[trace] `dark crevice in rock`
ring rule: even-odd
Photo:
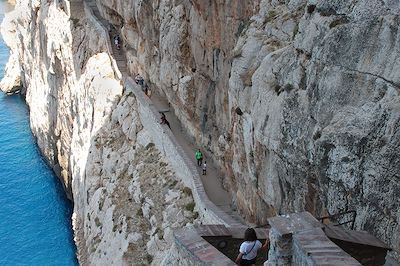
[[[375,77],[379,79],[381,79],[390,84],[397,89],[400,90],[400,84],[399,84],[384,77],[373,73],[361,71],[354,69],[349,68],[344,66],[339,65],[339,67],[345,69],[345,70],[354,72],[358,73]]]
[[[241,109],[242,108],[237,107],[235,110],[236,114],[241,115],[239,116],[243,115],[243,113]]]
[[[315,11],[316,7],[315,5],[310,5],[308,6],[307,7],[307,13],[311,14]]]

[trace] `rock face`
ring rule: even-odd
[[[348,1],[308,0],[207,1],[203,0],[159,1],[125,0],[96,0],[105,18],[120,32],[127,55],[129,72],[143,75],[154,91],[164,94],[187,131],[226,172],[224,181],[241,213],[251,222],[266,223],[266,218],[278,214],[307,210],[317,216],[349,210],[357,210],[356,228],[369,231],[387,243],[398,252],[400,248],[400,175],[400,67],[399,2],[390,0],[356,0]],[[75,226],[83,264],[102,261],[129,262],[136,250],[129,241],[149,242],[148,250],[158,243],[157,237],[170,238],[169,228],[194,221],[192,214],[186,213],[177,225],[169,224],[167,215],[158,216],[148,207],[161,208],[147,199],[144,189],[153,183],[158,199],[176,197],[177,206],[170,202],[171,213],[190,202],[190,196],[180,192],[180,184],[172,185],[170,193],[165,190],[173,176],[164,164],[155,175],[165,177],[166,183],[158,182],[159,178],[146,178],[146,164],[152,169],[158,164],[149,158],[160,156],[148,139],[135,112],[135,98],[124,94],[114,62],[107,53],[107,33],[87,12],[80,1],[34,1],[20,0],[7,19],[9,25],[6,40],[12,51],[8,74],[1,87],[12,92],[21,80],[31,112],[31,128],[43,153],[60,177],[75,203]],[[140,213],[141,208],[144,218],[132,217],[132,212]],[[139,235],[135,233],[142,222],[146,225]],[[105,251],[110,244],[119,248]]]
[[[306,210],[318,216],[349,210],[357,210],[356,228],[367,230],[391,245],[395,250],[400,251],[399,174],[400,69],[399,62],[399,4],[395,1],[323,1],[288,0],[238,1],[172,1],[147,2],[138,0],[116,1],[98,1],[102,13],[121,33],[126,48],[131,74],[140,73],[165,94],[189,133],[206,148],[215,161],[226,170],[225,185],[232,191],[235,202],[249,221],[265,223],[267,217],[275,214]]]
[[[91,140],[84,178],[75,180],[73,188],[75,204],[84,208],[75,207],[74,222],[74,230],[78,233],[76,239],[79,248],[78,258],[81,265],[112,265],[160,265],[173,242],[172,230],[193,223],[198,216],[193,210],[195,206],[190,189],[184,186],[175,178],[175,174],[149,139],[138,117],[135,98],[130,95],[123,97],[115,107],[109,121],[100,129],[96,133]]]
[[[108,32],[98,23],[83,2],[54,2],[18,1],[15,10],[7,16],[3,33],[12,53],[3,89],[14,84],[13,78],[21,80],[30,112],[31,129],[43,154],[63,182],[67,192],[74,202],[73,224],[80,265],[131,265],[137,263],[159,265],[173,242],[172,232],[174,228],[197,223],[199,219],[190,189],[182,185],[165,159],[156,148],[144,128],[137,113],[137,100],[132,94],[124,94],[119,71],[109,53]]]

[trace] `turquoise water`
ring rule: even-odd
[[[41,156],[29,127],[28,111],[22,99],[18,96],[6,96],[0,92],[0,265],[77,265],[71,226],[72,205],[66,198],[61,185]],[[0,77],[3,77],[4,67],[8,57],[8,50],[1,39],[0,44]],[[3,20],[4,12],[10,8],[4,1],[0,1],[0,19]]]

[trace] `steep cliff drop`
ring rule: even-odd
[[[66,191],[74,201],[73,222],[79,262],[83,265],[113,264],[150,264],[159,265],[172,243],[172,229],[199,222],[199,215],[196,211],[191,190],[183,185],[155,146],[143,127],[137,113],[138,105],[133,94],[124,93],[121,81],[122,76],[115,61],[111,56],[107,30],[102,26],[85,3],[81,1],[68,2],[64,1],[49,2],[27,1],[17,1],[15,11],[7,15],[2,27],[6,42],[11,49],[12,55],[2,89],[11,93],[17,92],[14,85],[20,81],[30,110],[30,124],[40,149],[61,179]]]
[[[1,85],[4,90],[17,91],[21,82],[31,113],[31,126],[42,151],[62,180],[67,192],[75,201],[75,222],[80,261],[84,264],[103,262],[129,263],[137,256],[143,261],[149,262],[157,249],[165,250],[171,241],[171,228],[199,221],[193,210],[191,193],[179,193],[184,187],[179,180],[158,184],[158,180],[168,180],[173,162],[162,159],[165,151],[154,147],[147,121],[142,121],[142,101],[124,88],[120,71],[110,53],[109,30],[113,29],[120,33],[127,59],[126,74],[140,73],[150,85],[152,91],[165,97],[187,132],[200,145],[208,148],[207,154],[225,171],[224,184],[231,193],[238,208],[247,221],[262,224],[272,215],[306,210],[317,216],[351,210],[357,211],[356,228],[369,231],[393,248],[397,257],[400,250],[400,176],[400,118],[399,3],[390,0],[320,1],[293,0],[223,1],[185,0],[181,1],[97,0],[97,6],[110,27],[106,28],[96,20],[90,9],[81,1],[34,1],[20,0],[14,12],[7,17],[6,41],[12,50],[7,80]],[[151,184],[159,185],[160,199],[169,199],[174,195],[183,202],[169,201],[174,211],[186,205],[188,210],[176,224],[167,218],[170,212],[158,216],[160,208],[142,192],[143,178],[155,162],[150,159],[159,156],[161,165]],[[139,252],[136,243],[147,243],[148,256]],[[142,220],[144,234],[137,234]],[[184,175],[177,171],[171,178]],[[161,259],[156,256],[154,264]]]

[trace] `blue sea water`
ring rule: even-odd
[[[41,156],[30,130],[29,123],[28,110],[22,99],[18,96],[6,96],[0,92],[0,265],[77,265],[71,225],[72,204],[66,198],[61,184]],[[0,39],[0,77],[2,78],[4,71],[4,67],[9,55],[8,49]],[[10,9],[6,1],[0,0],[0,20],[4,18],[4,12]]]

